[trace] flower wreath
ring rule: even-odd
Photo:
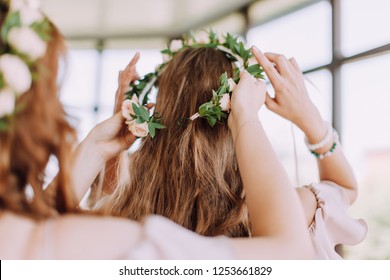
[[[4,3],[8,6],[8,12],[1,26],[0,32],[1,38],[3,44],[0,55],[0,131],[6,131],[11,120],[15,112],[19,110],[16,106],[16,99],[30,89],[33,81],[36,77],[37,60],[43,57],[46,52],[47,47],[47,43],[50,39],[50,23],[40,10],[40,4],[38,0],[11,0]]]
[[[263,70],[254,58],[250,50],[246,48],[243,42],[239,40],[238,36],[233,36],[228,33],[222,36],[218,36],[214,31],[206,32],[204,31],[196,35],[192,32],[182,37],[182,39],[172,40],[168,48],[161,51],[163,55],[163,63],[157,67],[155,72],[149,73],[138,80],[130,84],[130,89],[125,95],[126,97],[122,105],[122,113],[126,120],[129,129],[136,137],[145,137],[149,134],[154,139],[156,129],[164,129],[166,127],[159,122],[159,116],[155,113],[150,115],[145,106],[148,101],[148,97],[156,81],[166,66],[175,54],[183,49],[191,47],[196,48],[201,47],[217,49],[225,53],[227,57],[234,65],[234,76],[229,78],[226,72],[221,75],[218,89],[212,91],[212,97],[210,101],[205,103],[200,106],[198,112],[186,119],[186,121],[193,121],[198,118],[205,118],[212,127],[217,123],[227,118],[230,108],[230,96],[235,86],[239,81],[240,72],[245,70],[256,78],[264,79]]]

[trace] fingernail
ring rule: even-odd
[[[252,51],[255,52],[260,53],[260,51],[257,47],[253,45],[252,47]]]

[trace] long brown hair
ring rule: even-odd
[[[137,221],[149,214],[157,214],[165,216],[179,224],[198,233],[209,236],[221,235],[234,236],[248,236],[250,232],[247,211],[244,203],[242,182],[238,170],[230,132],[226,123],[217,124],[213,129],[204,119],[199,119],[182,126],[182,120],[197,112],[199,106],[212,98],[212,90],[218,88],[220,75],[226,71],[232,76],[232,64],[220,50],[206,48],[188,48],[175,55],[158,80],[159,90],[155,111],[161,113],[161,121],[168,128],[158,131],[154,139],[146,138],[139,149],[132,156],[130,166],[130,181],[126,184],[118,186],[105,208],[113,214],[128,217]]]
[[[10,211],[37,219],[47,218],[60,213],[77,212],[77,202],[73,196],[69,178],[69,155],[75,140],[75,132],[66,119],[66,114],[58,96],[57,73],[60,59],[65,53],[64,39],[55,26],[51,23],[51,36],[45,56],[36,62],[36,77],[29,91],[18,98],[16,106],[21,109],[14,116],[6,131],[0,132],[0,211]],[[58,175],[52,186],[52,192],[43,191],[46,164],[52,154],[57,158],[59,169]],[[25,193],[28,186],[34,191],[30,197]],[[1,17],[3,21],[6,11],[3,6]],[[5,42],[0,42],[3,47]]]

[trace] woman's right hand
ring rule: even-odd
[[[240,81],[234,89],[231,99],[231,110],[228,121],[229,128],[233,131],[238,128],[246,122],[251,121],[258,121],[258,113],[261,107],[265,103],[266,89],[266,83],[262,80],[256,79],[247,72],[243,71],[240,75]]]
[[[256,59],[263,68],[267,75],[275,91],[275,96],[273,99],[267,94],[265,103],[268,109],[297,125],[306,135],[311,143],[317,143],[326,135],[328,127],[314,104],[309,97],[304,81],[303,75],[297,63],[294,58],[288,59],[284,56],[279,54],[269,53],[264,54],[254,46],[252,51]]]
[[[308,120],[321,117],[317,109],[309,97],[304,81],[303,75],[297,63],[294,58],[288,59],[283,55],[272,53],[263,53],[254,46],[252,49],[254,56],[258,62],[263,68],[267,75],[275,91],[275,97],[271,98],[268,94],[265,102],[268,109],[294,123],[299,127],[302,127]]]

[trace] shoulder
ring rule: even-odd
[[[67,215],[60,218],[48,221],[49,230],[54,238],[52,240],[52,246],[59,254],[52,257],[58,259],[121,259],[140,241],[142,233],[142,228],[140,224],[131,221],[127,219],[107,217],[80,215]]]
[[[28,218],[13,214],[0,215],[0,244],[2,249],[0,255],[2,259],[119,259],[126,255],[141,239],[141,226],[137,223],[132,222],[126,219],[81,215],[66,215],[41,221],[36,221]]]

